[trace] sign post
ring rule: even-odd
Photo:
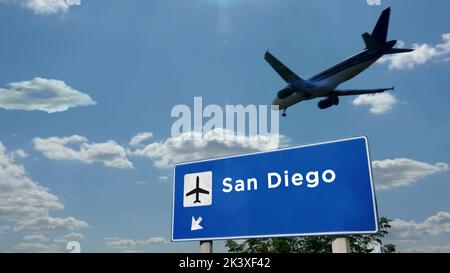
[[[213,241],[200,241],[200,253],[213,253]]]
[[[362,137],[354,138],[258,153],[176,164],[174,168],[174,187],[172,221],[172,241],[201,241],[200,248],[201,252],[212,252],[212,241],[217,240],[284,237],[315,236],[335,236],[340,237],[356,234],[370,234],[378,232],[378,219],[367,137]],[[333,251],[349,250],[348,238],[333,241]]]
[[[332,252],[335,253],[351,253],[351,251],[350,242],[348,238],[344,237],[339,237],[341,238],[335,238],[332,242]]]

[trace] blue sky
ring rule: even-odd
[[[269,104],[284,83],[264,61],[263,55],[268,48],[302,77],[307,78],[364,48],[360,34],[372,29],[383,7],[393,6],[389,38],[402,40],[408,46],[417,45],[415,55],[376,64],[342,87],[355,88],[375,88],[396,86],[391,102],[370,97],[367,105],[357,105],[353,98],[345,98],[339,107],[320,112],[315,102],[305,102],[288,109],[288,117],[280,121],[280,133],[289,139],[289,146],[361,135],[368,135],[379,186],[377,193],[380,214],[396,220],[392,238],[403,251],[450,251],[449,153],[450,143],[449,73],[450,69],[450,39],[443,35],[450,32],[448,13],[450,2],[443,0],[427,1],[382,1],[382,6],[370,6],[363,0],[342,1],[306,0],[202,0],[106,1],[84,0],[75,6],[63,1],[57,6],[32,5],[33,1],[0,1],[0,125],[0,143],[0,177],[4,182],[3,196],[15,197],[0,201],[0,251],[65,251],[64,239],[79,240],[83,251],[130,251],[173,252],[198,251],[197,243],[169,243],[172,186],[170,166],[163,163],[166,158],[178,160],[169,131],[175,119],[170,116],[172,107],[178,104],[193,105],[194,96],[202,96],[204,104]],[[21,105],[13,104],[4,97],[5,92],[36,89],[44,92],[20,99]],[[142,144],[130,146],[130,140],[140,132],[151,132]],[[370,112],[370,105],[388,107],[381,113]],[[46,106],[35,106],[39,98],[48,98]],[[233,151],[243,151],[242,143],[236,142]],[[226,251],[220,241],[215,250]],[[151,152],[133,153],[148,147]],[[51,113],[55,105],[64,106]]]

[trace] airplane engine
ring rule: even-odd
[[[331,97],[324,100],[322,100],[318,103],[318,107],[321,109],[326,109],[339,104],[339,98],[337,97]]]

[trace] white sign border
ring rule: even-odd
[[[335,140],[297,146],[287,147],[273,150],[251,153],[212,158],[187,162],[182,162],[174,164],[173,169],[173,191],[172,195],[171,238],[171,242],[209,241],[218,240],[236,240],[245,239],[268,238],[293,237],[322,236],[358,235],[371,234],[379,232],[378,215],[378,211],[376,199],[375,189],[373,181],[372,164],[370,156],[367,136],[357,136],[359,137],[354,137]],[[348,231],[330,232],[308,233],[294,233],[284,234],[256,235],[240,236],[222,237],[200,238],[174,239],[174,221],[175,199],[175,170],[177,166],[185,165],[216,160],[233,158],[242,157],[260,154],[264,154],[301,148],[311,147],[328,144],[357,140],[359,139],[364,139],[366,148],[370,180],[372,196],[374,218],[376,219],[375,226],[375,230],[363,231]]]

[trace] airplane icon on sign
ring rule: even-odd
[[[194,194],[196,199],[195,198],[194,204],[198,203],[202,203],[201,202],[199,198],[199,195],[202,194],[208,194],[208,196],[210,192],[204,189],[200,188],[199,183],[200,185],[199,176],[197,176],[196,179],[196,188],[186,194],[186,197],[190,196]]]
[[[184,174],[183,205],[185,207],[195,207],[208,206],[212,205],[212,200],[213,190],[212,185],[213,175],[211,171],[207,171],[203,172]]]

